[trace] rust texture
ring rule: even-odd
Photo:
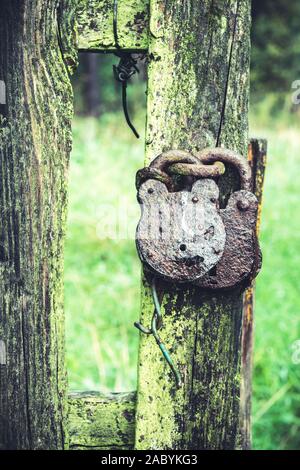
[[[145,169],[139,171],[137,175],[138,198],[142,209],[142,215],[137,230],[137,249],[142,262],[152,271],[167,280],[175,282],[192,282],[205,289],[229,289],[239,286],[245,289],[261,268],[261,254],[256,234],[256,223],[258,202],[256,197],[250,190],[252,186],[250,165],[238,154],[230,150],[219,148],[207,149],[193,155],[185,151],[173,150],[162,153]],[[234,167],[240,178],[241,190],[232,193],[225,209],[219,209],[219,190],[213,179],[224,172],[224,164]],[[171,175],[179,170],[182,191],[178,191],[180,183]]]
[[[249,70],[250,1],[214,2],[210,0],[188,2],[174,1],[150,1],[150,20],[146,141],[146,165],[161,152],[171,148],[182,148],[194,153],[206,147],[220,146],[230,148],[246,156]],[[182,376],[182,388],[178,390],[166,363],[162,359],[150,336],[141,335],[139,353],[138,393],[136,420],[136,449],[186,450],[207,449],[232,449],[236,447],[239,423],[240,389],[240,338],[242,314],[241,294],[231,291],[206,295],[202,290],[190,284],[177,286],[172,283],[159,282],[158,286],[163,288],[162,308],[165,322],[160,334]],[[148,325],[153,315],[153,303],[149,284],[143,279],[140,323]],[[228,190],[232,192],[231,177],[223,175],[219,201],[227,200]]]
[[[178,181],[174,180],[173,175],[181,177],[214,178],[221,176],[224,173],[225,169],[223,164],[219,162],[212,164],[204,164],[201,160],[201,153],[198,153],[197,156],[182,150],[171,150],[164,152],[154,159],[150,165],[138,171],[136,177],[136,185],[138,190],[141,184],[149,179],[155,179],[164,183],[170,192],[179,190],[182,187],[187,187],[189,181],[195,182],[192,178],[189,180],[185,179],[181,181],[181,187]]]
[[[225,226],[226,236],[226,242],[223,256],[219,262],[212,271],[198,281],[197,285],[203,288],[216,289],[223,289],[232,288],[238,285],[245,287],[257,275],[261,265],[261,256],[255,232],[257,211],[257,200],[254,194],[248,191],[241,190],[232,194],[226,208],[220,211]]]
[[[143,263],[157,274],[168,280],[179,282],[191,282],[201,277],[212,269],[221,259],[225,244],[225,229],[218,208],[219,189],[214,181],[209,179],[195,181],[191,191],[168,192],[167,187],[159,181],[151,180],[146,181],[140,188],[138,195],[142,211],[141,219],[138,226],[136,239],[138,252]]]

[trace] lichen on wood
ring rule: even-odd
[[[77,12],[78,34],[78,50],[89,50],[112,51],[116,49],[115,39],[113,29],[113,12],[114,4],[113,0],[79,0]],[[131,50],[146,50],[148,45],[148,31],[149,19],[148,12],[149,0],[128,0],[126,1],[118,1],[118,14],[117,29],[119,44],[122,49]]]
[[[150,0],[150,20],[146,146],[146,164],[163,151],[172,148],[193,151],[209,146],[225,146],[246,156],[247,146],[247,123],[249,71],[250,1],[221,1],[216,3],[206,0],[201,2]],[[162,284],[164,320],[161,336],[179,367],[183,378],[183,387],[177,391],[173,378],[151,336],[141,336],[139,359],[139,378],[138,389],[136,443],[136,449],[234,449],[237,444],[239,422],[242,298],[240,291],[210,294],[195,288]],[[152,299],[148,284],[144,279],[143,286],[141,324],[149,325],[153,312]],[[220,184],[224,205],[233,185],[234,177],[226,175]]]
[[[134,445],[135,417],[136,393],[102,394],[98,393],[72,393],[69,398],[69,414],[68,418],[70,441],[70,449],[100,449],[111,450],[132,449]]]

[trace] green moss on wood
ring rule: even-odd
[[[77,11],[78,33],[78,48],[81,50],[97,50],[106,51],[115,50],[116,46],[113,31],[113,0],[79,0],[79,6]],[[149,0],[131,0],[127,1],[118,1],[118,34],[119,44],[123,49],[136,50],[146,50],[148,46],[148,27],[149,17],[148,12]]]
[[[108,450],[117,449],[132,449],[134,445],[136,393],[103,394],[97,393],[73,393],[69,398],[69,419],[70,449],[103,449]]]

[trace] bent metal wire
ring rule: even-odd
[[[139,73],[139,70],[137,66],[137,61],[133,57],[131,53],[122,50],[119,42],[118,31],[118,0],[114,0],[113,17],[113,30],[115,43],[117,51],[114,54],[120,58],[119,64],[113,66],[114,75],[116,80],[122,84],[122,102],[124,114],[127,123],[130,128],[136,137],[139,138],[139,135],[131,121],[129,116],[127,102],[127,85],[128,81],[135,73]]]
[[[165,359],[173,373],[175,378],[178,389],[181,386],[182,382],[180,374],[173,362],[173,361],[165,345],[162,341],[158,334],[158,332],[161,328],[163,326],[161,308],[160,303],[158,297],[156,286],[156,278],[154,277],[152,281],[151,287],[153,300],[155,307],[151,323],[151,327],[149,329],[145,327],[139,322],[135,322],[134,325],[137,328],[143,333],[147,335],[153,335],[153,336]]]

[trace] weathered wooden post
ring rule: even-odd
[[[58,26],[58,1],[20,1],[1,1],[0,34],[0,79],[5,83],[6,93],[1,108],[0,179],[0,209],[1,213],[0,238],[0,337],[4,344],[6,361],[1,366],[0,401],[0,447],[23,449],[52,449],[64,447],[65,433],[63,423],[66,416],[66,376],[64,366],[63,264],[63,249],[65,226],[68,162],[71,144],[72,93],[68,74],[59,45]]]
[[[196,288],[169,288],[164,295],[164,326],[162,336],[180,367],[184,383],[181,390],[176,389],[151,337],[141,338],[136,414],[135,394],[106,396],[88,393],[71,396],[67,407],[64,362],[64,336],[62,291],[63,246],[66,206],[68,158],[71,146],[72,93],[67,68],[77,61],[73,41],[78,30],[78,48],[82,50],[116,51],[112,25],[113,0],[71,1],[20,1],[1,2],[0,37],[0,78],[6,86],[5,103],[1,103],[0,190],[1,223],[0,228],[0,448],[34,449],[89,448],[188,449],[231,449],[241,446],[239,429],[242,297],[238,291],[205,295]],[[122,48],[129,50],[148,50],[149,65],[146,146],[146,163],[163,150],[171,148],[199,150],[207,146],[225,146],[246,155],[249,70],[250,0],[202,1],[131,0],[119,3],[119,41]],[[149,288],[144,280],[142,304],[142,322],[148,324],[153,312]],[[235,180],[234,175],[222,179],[221,190],[224,200]],[[74,28],[72,20],[77,20],[79,28]]]
[[[250,1],[182,2],[178,0],[171,2],[152,0],[150,4],[150,34],[149,45],[147,129],[146,136],[146,161],[151,160],[163,150],[178,148],[189,150],[199,150],[205,147],[225,146],[247,155],[249,65]],[[172,378],[166,380],[167,369],[150,337],[142,337],[140,347],[138,397],[136,423],[136,448],[141,449],[232,449],[238,446],[239,427],[242,297],[237,291],[224,294],[205,295],[196,288],[169,288],[164,297],[164,327],[162,337],[181,369],[184,382],[182,389],[176,391]],[[142,323],[149,324],[153,311],[153,306],[148,286],[144,285],[142,308]],[[223,195],[230,181],[224,180]]]

